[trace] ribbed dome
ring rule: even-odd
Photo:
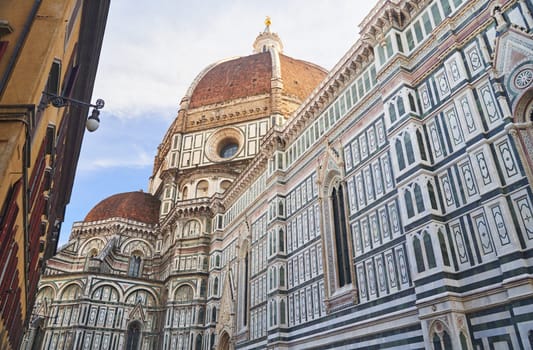
[[[271,52],[262,52],[217,63],[206,69],[193,84],[189,90],[191,91],[189,108],[196,108],[219,103],[223,103],[240,98],[249,97],[271,93],[271,81],[274,75],[272,57]],[[326,76],[326,71],[318,66],[308,62],[279,54],[279,62],[283,87],[282,94],[296,98],[303,102],[310,93]]]
[[[84,221],[87,222],[104,220],[112,218],[122,218],[141,222],[149,224],[154,224],[158,222],[159,216],[160,200],[148,193],[139,191],[116,194],[111,196],[98,203],[87,215]]]

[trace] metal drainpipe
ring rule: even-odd
[[[14,67],[17,60],[22,47],[27,37],[31,27],[34,21],[42,0],[35,0],[30,13],[25,23],[20,36],[15,46],[13,53],[11,56],[4,74],[0,81],[0,97],[3,95],[7,82],[11,75]]]

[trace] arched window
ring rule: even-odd
[[[188,220],[184,226],[183,231],[183,236],[186,237],[191,236],[195,236],[199,235],[200,231],[200,223],[196,220]]]
[[[211,322],[215,323],[217,320],[217,308],[215,307],[213,307],[211,311]]]
[[[188,285],[182,285],[176,290],[175,297],[175,301],[181,303],[187,303],[192,301],[193,299],[193,295],[194,293],[192,287]]]
[[[434,350],[443,350],[441,343],[441,341],[440,337],[436,334],[434,334],[432,342],[433,342],[433,346]]]
[[[400,119],[405,113],[405,107],[403,102],[403,98],[401,96],[397,98],[397,106],[398,112]]]
[[[135,253],[130,257],[129,263],[128,274],[128,276],[133,277],[140,277],[141,275],[141,268],[142,258],[139,254]]]
[[[417,209],[417,212],[420,213],[424,211],[425,209],[424,203],[420,187],[418,184],[415,184],[414,187],[414,192]]]
[[[33,342],[31,350],[39,350],[42,348],[45,332],[43,328],[44,324],[44,319],[42,318],[41,317],[37,324],[33,324],[35,335],[33,339]]]
[[[202,350],[202,335],[200,334],[199,333],[196,337],[195,346],[195,350]]]
[[[409,105],[412,112],[416,112],[417,111],[416,106],[415,100],[413,95],[410,92],[408,95]]]
[[[222,182],[221,180],[220,186],[221,192],[224,192],[231,186],[232,182],[228,180],[223,180]]]
[[[185,186],[182,191],[182,200],[184,200],[188,199],[189,195],[188,187],[186,186]]]
[[[415,215],[414,210],[411,193],[407,190],[406,190],[404,194],[404,199],[406,207],[408,219],[414,216]]]
[[[144,306],[156,306],[157,304],[156,300],[153,295],[146,290],[140,289],[139,289],[130,293],[126,298],[125,303],[129,305],[135,305],[140,303]]]
[[[277,306],[277,301],[274,300],[273,303],[273,325],[277,325],[277,310],[278,304]]]
[[[212,349],[215,349],[215,335],[213,332],[210,337],[210,347],[208,348]]]
[[[283,298],[280,302],[280,322],[281,324],[285,324],[286,322],[286,304],[284,299]]]
[[[107,302],[112,301],[110,302],[115,302],[119,300],[119,294],[117,290],[117,289],[112,286],[108,285],[104,285],[95,289],[92,294],[91,297],[92,300],[97,300]]]
[[[336,257],[337,267],[338,287],[342,287],[350,283],[351,283],[350,260],[348,238],[346,227],[346,221],[344,197],[342,184],[339,184],[338,187],[334,188],[331,195],[331,203],[332,209],[335,238]]]
[[[196,322],[200,325],[203,325],[205,321],[205,309],[204,307],[200,307],[198,313],[198,322]]]
[[[208,195],[209,184],[207,180],[202,180],[198,182],[196,189],[196,197],[198,198],[203,197],[207,197]]]
[[[416,130],[416,134],[417,142],[420,154],[422,160],[427,160],[427,156],[426,154],[422,136],[419,130]]]
[[[280,287],[284,287],[285,285],[285,269],[282,265],[279,269],[279,281]]]
[[[468,350],[467,340],[466,337],[463,332],[460,332],[460,338],[461,350]],[[532,345],[533,345],[533,343],[529,344]]]
[[[439,228],[438,233],[438,238],[442,256],[443,260],[443,264],[446,266],[450,266],[450,262],[449,257],[447,250],[447,247],[444,236],[441,230]]]
[[[420,273],[424,271],[425,269],[422,252],[421,245],[419,240],[416,236],[413,240],[413,246],[415,257],[417,268],[417,272]]]
[[[205,297],[206,293],[206,280],[201,280],[200,287],[200,296]]]
[[[403,170],[405,167],[405,162],[403,153],[403,149],[401,143],[399,139],[397,139],[395,143],[395,148],[398,164],[399,170]]]
[[[415,159],[412,145],[411,140],[409,133],[405,132],[407,133],[404,133],[404,141],[406,152],[408,163],[410,164],[414,163]]]
[[[389,106],[388,111],[389,109],[389,113],[391,124],[395,122],[397,118],[396,115],[395,107],[393,103],[390,103]]]
[[[436,267],[436,263],[433,250],[432,241],[430,235],[426,232],[424,235],[423,239],[424,241],[424,245],[426,252],[428,263],[429,268],[433,268]]]
[[[89,252],[86,257],[85,266],[85,270],[89,270],[90,266],[91,259],[96,257],[98,254],[98,252],[96,248],[92,248]]]
[[[61,295],[60,300],[76,300],[81,294],[81,287],[76,284],[71,284],[64,289]]]
[[[135,321],[131,323],[130,323],[127,330],[126,348],[124,349],[129,350],[138,350],[140,349],[141,341],[141,326],[139,322]]]
[[[451,339],[449,335],[446,331],[443,331],[441,335],[439,335],[435,333],[432,339],[433,346],[434,350],[453,350]]]
[[[285,250],[285,237],[283,229],[279,229],[278,234],[278,238],[279,250],[280,252],[284,252]]]
[[[437,210],[438,208],[437,202],[436,200],[434,188],[432,184],[428,181],[426,186],[427,186],[429,197],[432,209]]]
[[[219,281],[218,277],[216,277],[214,278],[213,289],[213,295],[217,296],[218,294]]]

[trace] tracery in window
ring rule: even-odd
[[[183,230],[183,236],[185,237],[192,236],[196,236],[200,234],[200,223],[196,220],[190,220],[185,223]]]
[[[192,301],[194,293],[192,287],[188,285],[182,285],[176,290],[175,297],[175,301],[181,303],[187,303]]]
[[[445,330],[441,332],[443,333],[437,334],[439,333],[434,333],[432,340],[433,349],[436,350],[451,350],[453,349],[451,339],[447,331]]]
[[[130,256],[129,263],[128,272],[128,276],[133,277],[140,277],[141,275],[142,256],[139,252],[135,252]]]

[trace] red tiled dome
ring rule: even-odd
[[[262,52],[221,62],[214,65],[201,77],[193,88],[190,98],[190,108],[194,108],[224,102],[240,98],[254,96],[271,93],[271,80],[273,76],[273,68],[271,52]],[[283,93],[297,98],[303,101],[326,76],[326,71],[318,66],[305,61],[296,59],[280,54],[281,77],[284,85]]]
[[[116,194],[111,196],[101,201],[89,212],[85,218],[84,222],[98,221],[113,218],[123,218],[150,224],[154,224],[158,222],[159,216],[160,200],[148,193],[138,191]]]

